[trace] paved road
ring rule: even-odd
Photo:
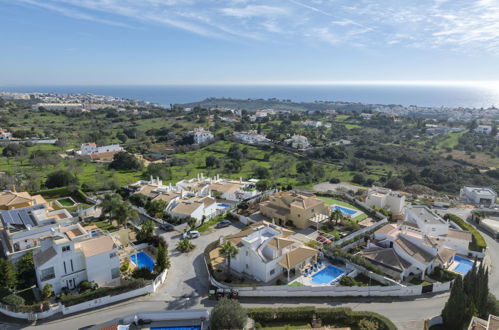
[[[179,238],[178,234],[170,233],[164,234],[169,244],[172,266],[165,284],[158,293],[91,311],[51,321],[43,321],[35,327],[31,326],[26,328],[41,329],[76,329],[114,319],[140,311],[149,311],[192,308],[212,308],[216,303],[207,299],[208,284],[206,280],[207,273],[202,254],[205,246],[221,236],[240,231],[235,227],[231,226],[202,236],[194,241],[197,248],[188,254],[179,254],[174,249]],[[400,329],[409,330],[422,329],[423,320],[439,314],[448,298],[448,293],[440,295],[414,299],[397,299],[383,298],[371,299],[359,298],[343,299],[319,298],[309,299],[245,298],[241,301],[244,306],[251,307],[266,305],[275,307],[282,306],[343,306],[358,310],[373,311],[389,317]],[[489,245],[489,252],[493,265],[499,265],[499,243],[486,236],[486,240]],[[499,297],[499,270],[498,266],[491,267],[490,285],[491,291]],[[452,212],[461,216],[465,215],[458,212]]]

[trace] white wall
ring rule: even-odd
[[[112,252],[117,253],[114,249],[113,251],[108,251],[85,259],[88,281],[93,281],[101,286],[110,286],[119,284],[120,278],[112,279],[111,272],[112,268],[119,268],[120,264],[119,257],[116,255],[112,258],[109,257]]]

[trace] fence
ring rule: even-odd
[[[15,312],[12,307],[0,303],[0,312],[8,316],[21,319],[25,319],[33,321],[35,320],[42,319],[52,316],[58,313],[62,313],[64,315],[79,312],[90,309],[113,303],[120,301],[155,292],[166,279],[167,274],[167,270],[165,270],[155,278],[153,282],[150,284],[141,288],[112,296],[106,296],[91,300],[82,303],[67,307],[60,303],[54,305],[47,311],[36,313],[29,313]]]

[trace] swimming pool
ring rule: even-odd
[[[471,260],[457,255],[454,257],[454,261],[458,262],[458,265],[453,270],[459,273],[465,275],[472,269],[474,262]]]
[[[330,283],[337,278],[344,274],[344,271],[331,265],[328,266],[312,276],[312,282],[315,284],[328,284]]]
[[[359,211],[348,208],[336,205],[333,208],[333,210],[340,210],[343,214],[352,215],[357,213]]]
[[[217,202],[217,206],[224,208],[228,208],[232,206],[230,204],[218,203]]]
[[[133,254],[130,257],[131,261],[139,268],[146,267],[152,272],[154,269],[155,262],[153,261],[149,255],[144,252],[139,252],[137,255]],[[136,260],[138,257],[138,265]]]

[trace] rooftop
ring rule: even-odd
[[[79,246],[83,253],[86,258],[88,258],[100,254],[111,251],[116,248],[114,241],[111,236],[103,236],[96,238],[87,240],[79,243]]]
[[[434,258],[431,254],[424,250],[419,247],[408,240],[401,236],[400,236],[395,240],[395,244],[396,244],[406,253],[410,256],[422,263],[427,264],[433,260]]]

